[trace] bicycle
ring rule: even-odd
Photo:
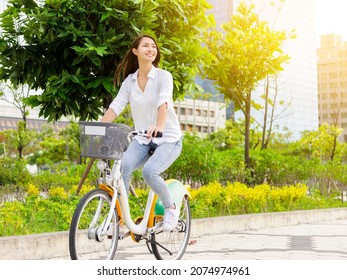
[[[122,124],[80,121],[79,125],[81,148],[81,156],[99,160],[96,165],[100,171],[100,175],[97,181],[97,188],[90,191],[82,197],[75,210],[71,221],[69,233],[69,249],[71,259],[103,259],[110,260],[114,258],[118,245],[118,241],[130,236],[135,243],[145,240],[148,249],[158,260],[171,259],[176,260],[181,259],[185,252],[188,244],[191,228],[191,213],[189,200],[190,196],[187,186],[175,179],[167,180],[166,182],[173,200],[180,210],[179,221],[175,229],[169,232],[163,232],[161,228],[164,212],[164,207],[157,196],[150,188],[142,217],[132,220],[127,192],[120,171],[122,154],[134,135],[146,135],[143,131],[131,131],[129,127]],[[129,229],[126,233],[120,236],[120,226]],[[131,187],[131,193],[136,195],[135,189]]]

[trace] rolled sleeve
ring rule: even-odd
[[[173,78],[171,74],[171,73],[165,71],[160,73],[163,75],[159,80],[160,81],[159,86],[159,97],[157,103],[157,108],[166,103],[172,104],[173,90]]]

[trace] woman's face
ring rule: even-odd
[[[140,42],[138,47],[137,48],[133,48],[133,53],[137,56],[139,61],[147,62],[145,61],[147,61],[152,63],[155,59],[157,55],[158,50],[157,49],[156,43],[150,38],[146,37],[143,37]]]

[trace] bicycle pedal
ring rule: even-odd
[[[126,231],[128,232],[123,233],[125,234],[119,235],[118,239],[121,240],[122,240],[130,236],[131,235],[130,231]]]

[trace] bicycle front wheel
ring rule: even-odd
[[[103,259],[108,260],[113,259],[117,248],[118,242],[119,227],[118,222],[118,214],[116,208],[111,203],[112,198],[106,191],[99,189],[94,189],[86,194],[79,202],[72,218],[69,234],[69,247],[71,259],[75,260],[79,259],[92,260]],[[101,233],[110,210],[113,209],[113,215],[106,234]]]
[[[182,203],[180,211],[178,224],[176,228],[170,232],[165,232],[161,231],[153,234],[152,236],[151,245],[154,256],[159,260],[177,260],[181,259],[185,252],[188,244],[190,235],[191,227],[191,214],[189,201],[188,197],[184,197]]]

